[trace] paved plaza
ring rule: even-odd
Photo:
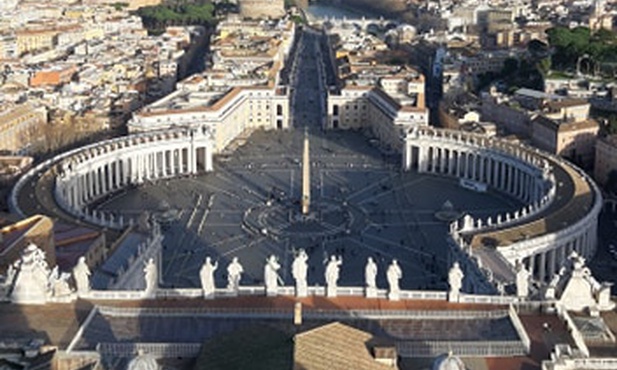
[[[238,257],[245,270],[242,280],[243,285],[262,284],[265,259],[272,254],[278,255],[282,267],[279,272],[283,284],[293,285],[290,266],[298,249],[303,247],[309,255],[309,285],[324,285],[324,262],[333,254],[343,256],[340,285],[364,286],[364,266],[368,256],[373,257],[379,265],[378,285],[386,288],[385,271],[392,258],[398,259],[403,271],[402,287],[406,289],[444,289],[446,272],[449,265],[446,241],[447,223],[435,219],[435,213],[449,200],[459,212],[468,212],[475,217],[484,217],[517,209],[517,202],[493,193],[480,194],[461,188],[456,180],[400,171],[399,155],[383,155],[372,140],[357,132],[323,132],[317,129],[310,130],[311,174],[311,214],[302,218],[300,208],[302,175],[301,166],[303,129],[285,131],[255,132],[243,142],[237,143],[234,153],[215,157],[215,171],[195,177],[164,180],[124,192],[99,207],[136,219],[146,211],[154,218],[164,221],[163,286],[171,287],[199,287],[198,272],[207,255],[220,263],[215,275],[219,287],[226,284],[225,269],[232,257]]]

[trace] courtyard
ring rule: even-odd
[[[343,258],[339,286],[364,286],[364,266],[368,257],[372,257],[379,266],[378,285],[386,288],[385,272],[392,259],[397,259],[403,270],[402,289],[445,289],[447,272],[451,263],[446,242],[448,223],[437,219],[434,215],[449,201],[459,214],[468,213],[475,217],[483,217],[516,210],[520,203],[493,192],[479,193],[459,187],[457,179],[400,171],[400,154],[386,154],[377,147],[378,143],[361,132],[323,131],[313,126],[309,131],[311,174],[311,206],[309,215],[301,215],[302,162],[303,130],[298,128],[284,131],[257,131],[232,145],[233,151],[215,157],[214,171],[194,177],[163,180],[126,191],[97,207],[137,220],[145,214],[161,223],[164,235],[162,259],[162,287],[199,287],[199,268],[208,255],[220,265],[214,276],[220,288],[226,285],[226,265],[236,256],[244,268],[242,285],[263,284],[263,269],[267,256],[277,255],[280,263],[280,284],[293,285],[290,266],[299,248],[304,249],[309,256],[308,282],[312,286],[324,285],[324,265],[332,254]]]

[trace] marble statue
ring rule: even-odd
[[[199,275],[203,292],[205,298],[214,298],[215,288],[214,277],[214,273],[218,267],[218,261],[212,264],[211,257],[206,257],[205,263],[201,267]]]
[[[585,258],[574,252],[569,256],[572,263],[568,271],[562,276],[562,280],[557,285],[564,287],[559,297],[559,302],[567,311],[588,311],[593,316],[598,316],[600,311],[608,311],[614,309],[615,303],[610,300],[610,294],[611,284],[607,283],[601,283],[591,274],[591,270],[587,267]]]
[[[340,266],[342,265],[342,257],[338,257],[332,254],[325,270],[326,290],[326,296],[331,297],[337,297],[337,284],[339,277]]]
[[[460,291],[462,287],[462,282],[464,275],[460,267],[458,262],[454,262],[454,263],[449,272],[448,277],[448,281],[450,289],[449,291],[448,300],[451,302],[459,302],[459,297]]]
[[[377,264],[374,261],[372,257],[368,257],[367,262],[365,268],[365,281],[366,285],[365,290],[365,296],[368,298],[375,298],[377,295],[376,282],[376,278],[378,270]]]
[[[146,285],[145,290],[145,296],[152,296],[155,292],[157,284],[158,276],[157,267],[155,263],[153,258],[150,258],[146,264],[143,271]]]
[[[51,294],[51,288],[49,282],[51,272],[45,259],[45,253],[34,244],[29,244],[23,251],[20,260],[18,261],[14,281],[13,290],[11,294],[11,301],[15,303],[32,304],[45,304],[48,298]]]
[[[277,295],[278,289],[278,281],[280,278],[277,272],[281,267],[278,261],[278,259],[275,255],[271,255],[266,261],[266,264],[264,268],[264,279],[266,290],[266,295],[271,296]]]
[[[9,264],[6,271],[6,275],[3,284],[4,287],[10,288],[12,285],[15,278],[16,272],[16,270],[14,264]]]
[[[238,262],[238,257],[233,257],[232,262],[228,265],[227,269],[228,277],[228,282],[227,289],[237,294],[239,287],[242,273],[244,272],[242,265]]]
[[[160,368],[156,360],[152,355],[148,354],[144,354],[142,350],[140,350],[137,356],[132,359],[128,364],[126,370],[157,370]]]
[[[78,295],[82,295],[87,293],[91,290],[89,278],[90,279],[91,272],[86,262],[85,256],[81,256],[78,260],[72,271],[73,278],[75,282],[76,290]]]
[[[389,290],[388,297],[391,300],[400,300],[400,292],[399,281],[402,277],[402,271],[396,259],[393,259],[386,273],[389,286]]]
[[[518,261],[516,267],[516,286],[517,296],[521,298],[527,298],[529,293],[529,282],[530,274],[526,268],[525,268],[524,264]]]
[[[308,256],[304,250],[305,249],[300,249],[298,254],[294,260],[292,264],[292,275],[295,280],[296,284],[296,297],[306,297],[308,294],[307,282],[308,260]]]
[[[48,277],[48,285],[51,291],[51,297],[66,297],[72,294],[72,292],[69,286],[69,282],[70,274],[66,273],[60,273],[57,265],[51,272]]]

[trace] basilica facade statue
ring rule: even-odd
[[[388,299],[393,300],[400,300],[400,292],[399,281],[402,277],[402,271],[396,259],[394,259],[388,268],[387,273],[386,272],[389,288]]]
[[[90,278],[91,272],[86,262],[85,256],[80,256],[77,263],[73,268],[72,273],[75,284],[77,294],[80,295],[86,294],[91,290],[90,283]]]
[[[227,266],[228,282],[227,289],[237,294],[239,290],[241,276],[244,271],[243,266],[239,262],[238,257],[233,257],[232,262]]]
[[[450,288],[448,296],[448,300],[451,302],[458,302],[459,300],[460,291],[462,287],[462,281],[464,276],[463,272],[460,267],[458,262],[455,262],[449,271],[448,278],[449,288]]]
[[[339,277],[340,271],[340,267],[342,264],[342,257],[338,257],[334,255],[332,255],[326,267],[325,273],[326,287],[326,296],[331,297],[337,297],[337,285]]]
[[[266,291],[266,296],[273,296],[277,295],[278,291],[278,280],[280,279],[277,272],[281,267],[278,261],[278,259],[275,255],[271,255],[266,261],[264,269],[264,279]]]
[[[157,267],[155,263],[153,258],[150,258],[146,264],[143,271],[144,272],[145,286],[145,292],[144,290],[145,295],[149,297],[154,295],[157,287],[158,275]]]
[[[375,298],[377,295],[376,281],[376,277],[378,272],[378,268],[372,257],[368,257],[367,262],[365,268],[365,296],[368,298]]]
[[[212,264],[211,257],[206,257],[206,259],[200,270],[200,279],[201,285],[203,292],[205,298],[214,298],[215,290],[215,286],[214,273],[218,267],[218,261]]]
[[[529,271],[525,268],[524,264],[519,261],[516,266],[516,286],[517,296],[520,298],[527,298],[529,293],[529,283],[530,275]]]
[[[292,275],[295,281],[296,285],[296,297],[306,297],[308,294],[307,273],[308,269],[308,256],[304,250],[305,249],[300,249],[297,255],[292,264]]]
[[[18,261],[14,281],[13,290],[11,294],[11,301],[15,303],[32,304],[45,304],[51,295],[51,291],[49,281],[51,275],[51,271],[46,261],[44,252],[33,244],[29,244],[23,251],[20,261]]]

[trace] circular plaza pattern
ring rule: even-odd
[[[199,287],[198,272],[207,255],[219,261],[220,267],[215,275],[220,286],[226,285],[225,267],[232,257],[238,257],[244,268],[243,284],[262,284],[264,260],[271,254],[278,255],[282,266],[280,276],[286,285],[294,284],[289,270],[295,254],[302,247],[309,255],[309,285],[324,285],[324,263],[332,253],[343,257],[340,285],[362,286],[364,279],[364,265],[369,255],[376,260],[380,269],[378,283],[385,287],[385,270],[392,259],[399,259],[403,269],[402,286],[406,288],[446,288],[444,277],[449,266],[447,238],[449,222],[440,220],[434,215],[449,201],[457,211],[469,213],[475,217],[485,217],[519,209],[521,202],[492,192],[482,194],[460,187],[454,179],[401,171],[400,155],[386,156],[359,133],[314,130],[310,136],[311,158],[311,203],[309,215],[301,215],[300,208],[302,173],[302,135],[300,130],[271,132],[257,131],[232,153],[214,157],[212,172],[192,177],[159,180],[125,191],[98,205],[94,211],[137,220],[144,211],[158,219],[165,219],[162,259],[163,285],[170,287]]]

